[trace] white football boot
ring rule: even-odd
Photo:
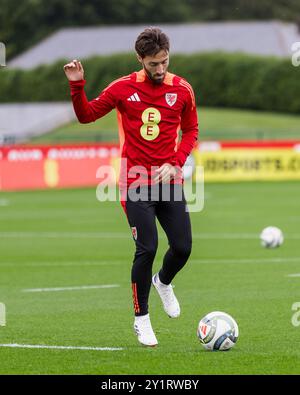
[[[153,285],[156,289],[162,301],[164,309],[167,314],[170,318],[175,318],[179,317],[180,313],[180,306],[178,301],[174,293],[173,288],[171,284],[167,285],[163,284],[160,280],[157,272],[152,278],[152,283]]]
[[[134,330],[137,336],[139,341],[142,345],[154,347],[158,344],[158,342],[154,333],[152,327],[149,314],[141,316],[137,316],[135,317],[134,326]]]

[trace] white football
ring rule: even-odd
[[[198,325],[197,332],[197,336],[204,348],[211,351],[218,350],[223,351],[228,350],[236,344],[239,334],[238,326],[235,320],[227,313],[218,311],[215,311],[208,314],[201,319]]]
[[[277,227],[271,226],[264,228],[260,235],[260,238],[262,246],[268,248],[274,248],[278,247],[283,243],[284,239],[282,231]]]

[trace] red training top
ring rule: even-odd
[[[168,72],[161,84],[155,84],[147,75],[144,70],[142,70],[116,80],[103,90],[97,98],[88,101],[84,90],[85,80],[77,81],[70,81],[72,99],[75,112],[79,121],[83,123],[93,122],[102,117],[116,107],[117,111],[121,153],[122,158],[127,158],[127,169],[120,169],[127,187],[143,173],[145,179],[139,183],[151,184],[154,175],[153,166],[159,167],[166,162],[179,167],[183,166],[194,145],[198,135],[198,122],[194,92],[189,83],[184,79]],[[141,169],[132,175],[128,175],[129,170],[136,166],[133,170]],[[183,133],[179,143],[179,132],[180,128]]]

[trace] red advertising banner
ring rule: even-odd
[[[119,146],[115,144],[108,144],[94,145],[84,144],[82,145],[40,146],[22,146],[0,147],[0,190],[4,191],[33,189],[78,187],[93,186],[97,185],[99,181],[96,176],[98,168],[105,165],[110,165],[117,169],[119,154]]]
[[[115,182],[119,172],[119,146],[115,144],[73,144],[71,145],[39,146],[14,146],[0,147],[0,191],[8,191],[34,189],[85,187],[97,186],[101,181],[98,170],[104,166],[110,166],[114,171],[109,176],[105,175],[106,183]],[[192,153],[194,164],[204,167],[205,181],[274,180],[300,180],[300,141],[265,141],[261,142],[253,141],[204,141],[197,144]]]

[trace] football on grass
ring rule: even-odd
[[[278,247],[282,244],[284,239],[282,231],[277,227],[271,226],[264,228],[260,235],[260,238],[262,246],[268,248],[274,248]]]
[[[239,335],[238,326],[235,320],[227,313],[218,311],[215,311],[208,314],[201,319],[198,325],[197,334],[198,338],[205,349],[212,351],[217,350],[223,351],[228,350],[233,347],[236,343]]]

